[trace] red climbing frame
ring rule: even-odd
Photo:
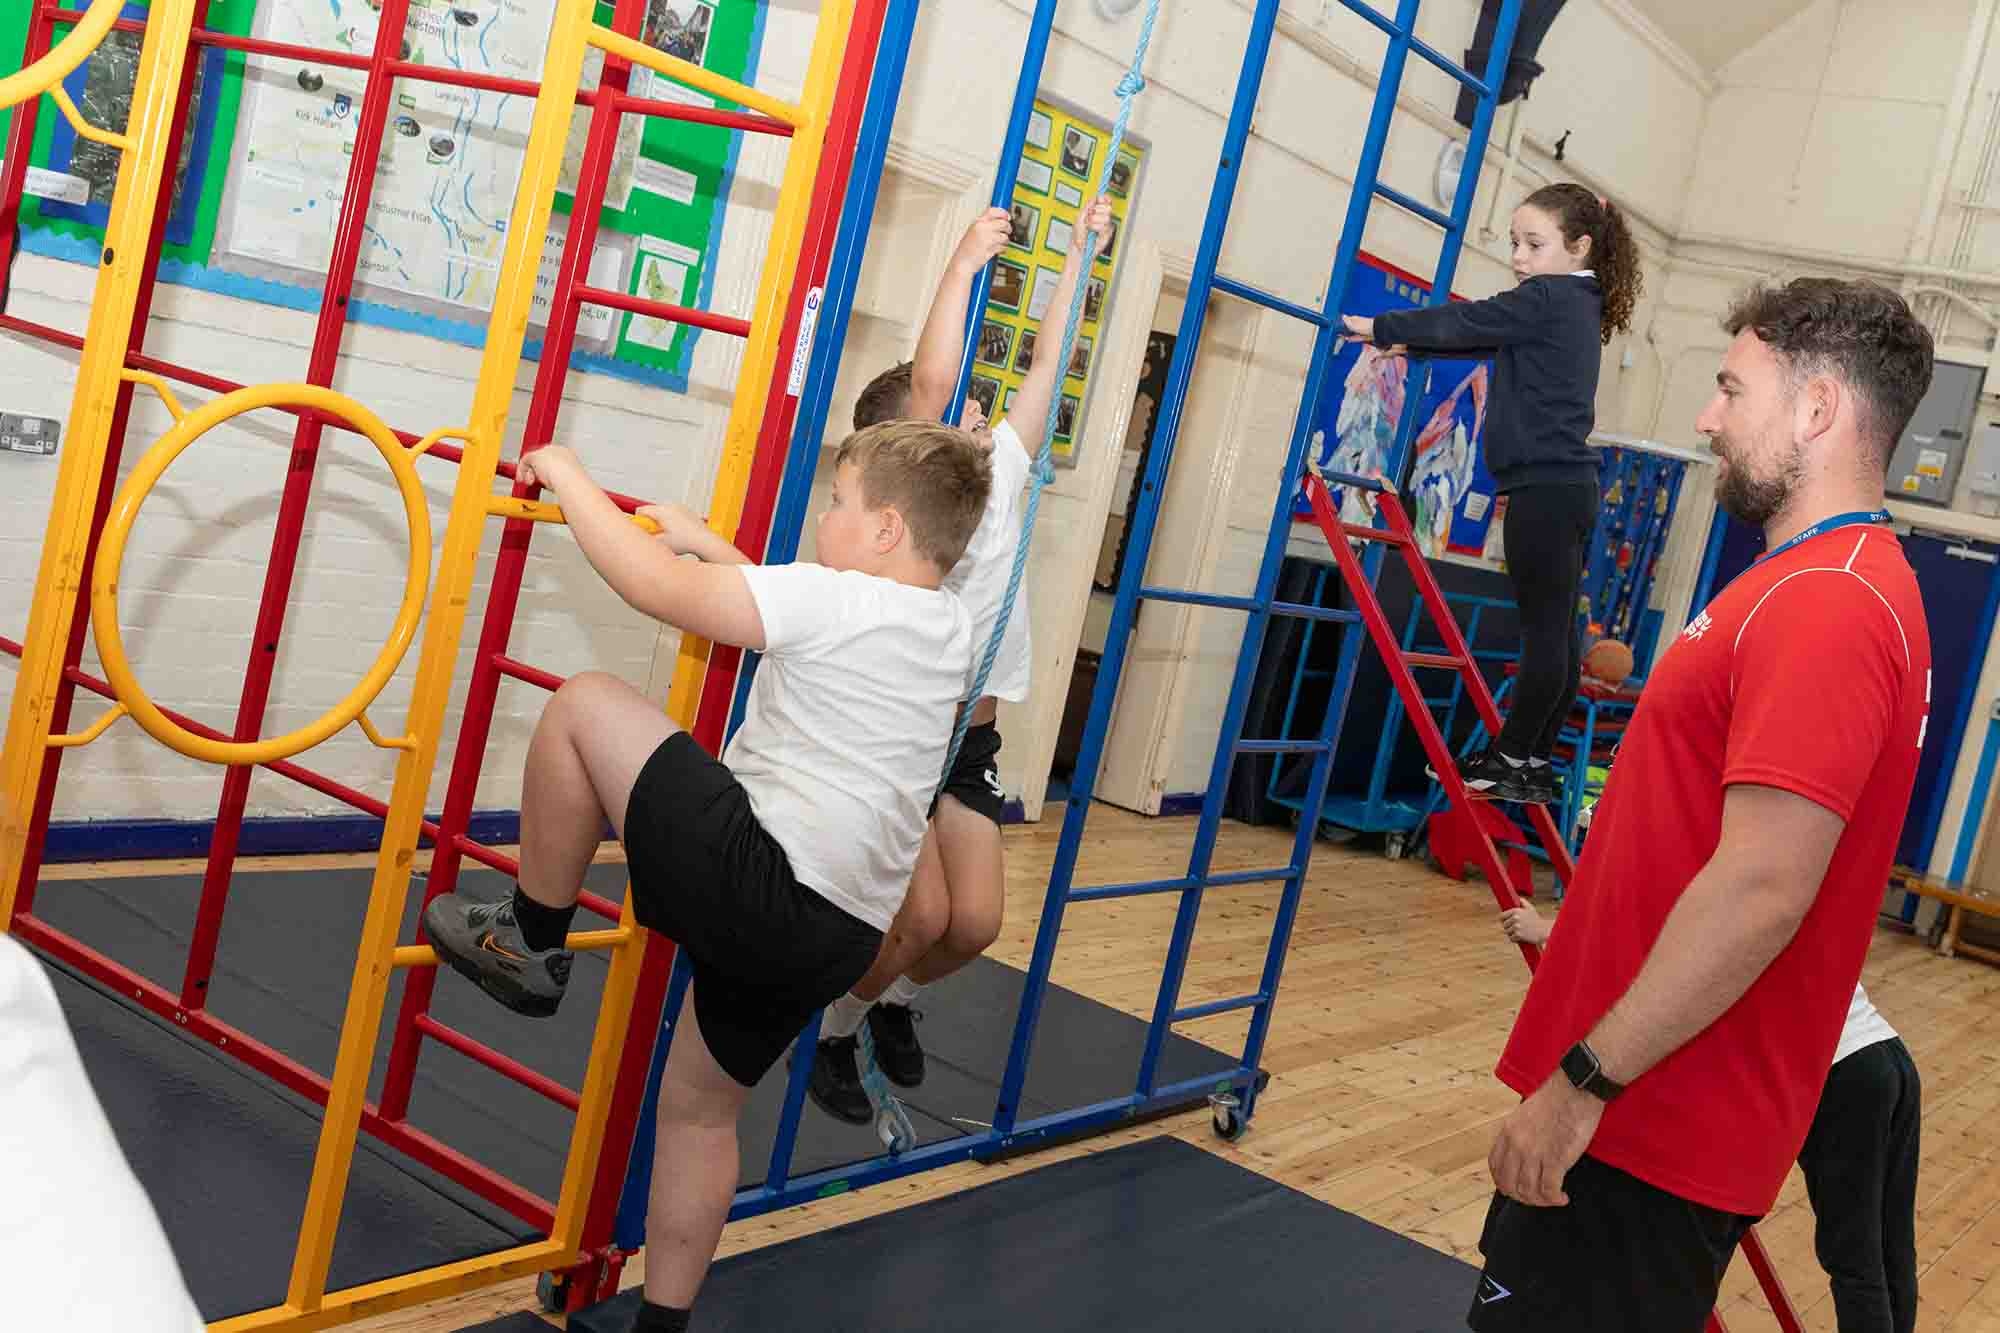
[[[227,769],[189,955],[177,988],[140,976],[33,915],[33,899],[62,751],[55,750],[43,772],[13,929],[20,937],[305,1097],[325,1103],[328,1080],[205,1011],[205,1002],[244,817],[250,767]],[[578,96],[593,112],[580,184],[531,406],[526,448],[540,446],[553,434],[580,306],[590,303],[741,337],[750,331],[746,320],[583,286],[619,120],[630,113],[788,137],[792,127],[762,115],[635,98],[628,93],[629,62],[607,54],[601,87]],[[197,12],[192,44],[365,71],[368,81],[305,379],[330,386],[347,326],[346,315],[395,80],[412,79],[533,97],[535,83],[416,64],[398,58],[411,0],[381,0],[375,52],[364,57],[209,31],[207,3]],[[382,1102],[364,1112],[363,1130],[539,1229],[552,1223],[550,1202],[410,1125],[405,1118],[419,1039],[427,1035],[568,1108],[577,1106],[575,1091],[434,1020],[426,1012],[434,970],[411,973]],[[422,827],[437,849],[432,885],[451,882],[463,857],[512,875],[515,860],[466,836],[471,798],[501,676],[553,690],[561,679],[504,655],[532,523],[507,523],[445,815]],[[211,739],[254,740],[262,727],[323,429],[317,413],[294,409],[297,422],[238,713],[228,734],[173,713],[174,721]],[[796,285],[785,328],[796,330],[809,290],[826,270],[887,0],[860,0],[809,213],[801,267],[812,279]],[[658,982],[643,993],[628,1043],[584,1240],[587,1253],[608,1243],[672,949],[653,947],[646,972]],[[81,336],[3,313],[40,103],[32,99],[16,107],[0,178],[0,329],[76,349]],[[777,410],[763,424],[739,539],[753,555],[763,549],[795,401],[783,393],[788,360],[779,358],[770,393]],[[218,394],[241,388],[235,381],[143,354],[171,191],[162,190],[133,324],[129,366]],[[88,615],[76,614],[52,728],[65,729],[77,687],[110,698],[109,686],[80,668]],[[386,815],[386,803],[289,760],[262,767],[377,817]],[[115,486],[133,390],[122,384],[92,530],[100,530]],[[23,66],[49,51],[55,26],[82,16],[49,0],[33,0]],[[167,152],[179,154],[198,61],[189,61]],[[627,35],[639,34],[646,0],[617,0],[612,28]],[[719,739],[726,719],[702,715],[696,734]],[[615,920],[618,905],[586,893],[583,905]],[[616,1258],[600,1253],[589,1272],[615,1276]],[[440,443],[427,456],[457,462],[461,451]],[[21,645],[0,637],[0,650],[19,657]],[[119,31],[142,34],[143,22],[120,21]],[[628,513],[644,502],[613,494]]]

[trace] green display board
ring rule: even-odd
[[[344,68],[203,49],[197,67],[197,96],[163,253],[162,279],[294,308],[316,309],[340,208],[366,76]],[[358,270],[352,317],[476,346],[484,335],[533,103],[528,98],[403,79],[394,92]],[[734,130],[630,115],[622,123],[588,282],[678,304],[706,306],[739,137]],[[30,192],[22,212],[25,249],[93,264],[101,244],[118,154],[78,138],[47,99],[38,122]],[[414,62],[537,81],[554,0],[411,0],[403,55]],[[765,10],[760,0],[649,0],[643,35],[647,43],[744,83],[753,81]],[[374,47],[380,0],[212,0],[206,22],[213,30],[330,51],[367,55]],[[683,388],[697,330],[586,306],[579,321],[577,365]],[[65,84],[93,122],[123,127],[140,38],[116,32]],[[566,233],[589,113],[581,109],[573,119],[563,182],[543,259],[536,325],[543,320]],[[20,68],[27,33],[28,5],[0,3],[0,73]],[[704,94],[639,69],[631,92],[654,100],[715,104]],[[593,50],[585,85],[594,87],[602,58]],[[129,0],[127,17],[144,17],[145,0]],[[611,6],[600,2],[597,19],[609,23]]]

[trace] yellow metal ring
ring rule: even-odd
[[[346,395],[308,384],[268,384],[238,390],[185,415],[142,456],[119,491],[107,518],[90,586],[94,637],[106,679],[136,722],[164,745],[198,760],[225,765],[265,764],[313,748],[357,719],[391,679],[413,639],[422,615],[432,542],[429,509],[415,467],[414,456],[372,412]],[[127,537],[144,499],[177,456],[207,431],[246,412],[273,406],[306,407],[369,438],[389,465],[404,504],[411,546],[402,604],[384,648],[356,688],[330,712],[305,727],[285,735],[252,742],[224,742],[196,735],[168,719],[139,686],[125,652],[118,624],[117,588]]]
[[[45,55],[29,66],[0,78],[0,109],[8,108],[44,93],[58,84],[79,66],[97,47],[119,18],[124,0],[94,0],[89,9],[72,30]]]

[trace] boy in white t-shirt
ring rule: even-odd
[[[1828,1276],[1840,1333],[1913,1333],[1918,1315],[1914,1219],[1921,1127],[1921,1080],[1908,1049],[1857,983],[1820,1100],[1798,1159],[1815,1215],[1815,1254]],[[1555,925],[1526,905],[1501,912],[1502,929],[1514,943],[1545,945]]]
[[[973,710],[966,736],[940,791],[909,894],[868,975],[826,1011],[809,1087],[813,1100],[831,1115],[861,1125],[874,1114],[859,1077],[857,1030],[868,1021],[880,1068],[889,1081],[906,1088],[922,1083],[925,1064],[912,1006],[924,985],[940,980],[983,953],[999,933],[1005,897],[1000,822],[1005,794],[998,775],[997,701],[1025,700],[1031,676],[1028,594],[1019,589],[982,696],[964,703]],[[972,670],[964,683],[969,692],[1000,612],[1020,537],[1019,506],[1060,380],[1060,335],[1075,289],[1111,229],[1110,201],[1100,196],[1073,226],[1070,252],[1050,300],[1029,370],[1001,419],[987,432],[978,402],[968,399],[966,423],[992,446],[993,484],[976,532],[943,586],[961,595],[973,622]],[[933,300],[913,362],[887,370],[865,388],[854,409],[857,429],[894,419],[938,419],[948,408],[962,360],[968,308],[978,274],[1010,244],[1009,212],[995,208],[982,215],[963,237]]]
[[[554,491],[571,532],[594,568],[633,608],[686,632],[764,653],[739,729],[718,763],[638,690],[599,672],[571,677],[546,706],[530,745],[523,778],[520,880],[511,899],[490,904],[448,893],[424,910],[424,932],[444,960],[510,1008],[536,1016],[555,1012],[574,958],[562,945],[607,818],[626,847],[637,922],[675,940],[691,961],[692,981],[662,1078],[647,1234],[645,1300],[635,1331],[684,1330],[738,1183],[737,1121],[751,1089],[817,1011],[848,990],[870,967],[911,883],[972,651],[971,621],[959,597],[940,586],[973,535],[991,488],[991,462],[970,434],[932,422],[898,421],[854,433],[839,447],[831,505],[818,521],[818,564],[754,565],[681,505],[643,509],[662,529],[650,538],[621,513],[566,448],[546,447],[523,458],[520,476]]]

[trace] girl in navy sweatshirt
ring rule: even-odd
[[[1486,463],[1508,503],[1504,521],[1505,558],[1517,599],[1522,646],[1511,711],[1493,745],[1460,761],[1461,774],[1471,791],[1496,799],[1547,803],[1556,795],[1549,757],[1577,690],[1581,662],[1575,618],[1587,547],[1600,506],[1597,453],[1586,441],[1592,430],[1602,346],[1628,327],[1642,284],[1636,245],[1616,206],[1580,186],[1558,183],[1533,192],[1512,215],[1512,267],[1519,286],[1487,300],[1386,313],[1375,318],[1343,317],[1348,334],[1386,348],[1492,356],[1495,366],[1483,446]]]

